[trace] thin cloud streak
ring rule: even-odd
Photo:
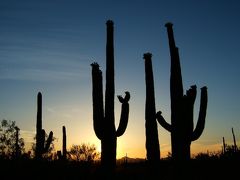
[[[46,81],[44,82],[57,81],[76,80],[83,78],[86,78],[88,74],[81,72],[60,71],[54,70],[34,69],[5,69],[1,71],[1,74],[0,79],[11,80],[16,80],[35,81]]]

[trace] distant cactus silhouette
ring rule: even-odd
[[[36,133],[36,144],[35,155],[36,159],[41,159],[43,154],[47,152],[48,152],[50,145],[53,140],[53,133],[52,131],[50,132],[47,140],[45,144],[45,134],[46,134],[44,129],[42,129],[42,96],[41,92],[39,92],[37,98],[37,116]]]
[[[123,135],[126,129],[128,123],[129,107],[128,102],[130,98],[130,93],[125,91],[125,98],[118,96],[119,101],[122,103],[122,108],[120,120],[118,129],[116,130],[115,126],[114,111],[114,100],[115,92],[114,87],[115,89],[114,78],[114,58],[113,35],[113,21],[109,20],[106,22],[107,28],[107,33],[106,56],[106,78],[105,101],[105,112],[103,105],[103,92],[102,77],[102,73],[97,63],[91,63],[92,69],[92,86],[93,108],[93,118],[94,130],[96,135],[101,141],[101,163],[105,168],[110,169],[114,169],[116,165],[116,151],[117,137]]]
[[[185,160],[190,159],[190,148],[191,142],[197,140],[201,135],[204,129],[207,106],[208,97],[207,96],[207,87],[201,88],[201,93],[200,108],[198,120],[195,130],[193,130],[194,123],[193,120],[193,109],[197,91],[196,90],[196,85],[192,86],[189,90],[188,89],[185,96],[183,93],[183,88],[181,70],[178,48],[175,45],[173,31],[171,22],[166,24],[168,34],[170,50],[171,60],[171,70],[170,85],[171,107],[171,125],[167,123],[161,114],[161,110],[157,114],[157,119],[160,124],[167,130],[171,132],[172,152],[172,157],[177,160]]]
[[[146,94],[145,113],[145,119],[146,139],[146,143],[147,159],[150,163],[154,163],[160,160],[160,150],[159,145],[158,134],[156,118],[155,96],[154,91],[154,82],[152,66],[152,59],[151,61],[152,54],[150,53],[146,53],[144,54],[145,64],[145,72],[146,90]]]
[[[16,159],[19,158],[19,157],[21,153],[20,147],[19,144],[19,133],[20,129],[16,126],[15,127],[16,132],[15,136],[16,134],[15,141],[16,139],[15,144],[15,157]]]
[[[233,128],[232,129],[233,140],[234,146],[233,144],[234,150],[234,152],[237,152],[238,148],[237,147],[236,140]]]
[[[66,160],[67,156],[66,143],[66,130],[65,126],[62,126],[62,131],[63,135],[62,142],[62,152],[61,150],[57,151],[57,155],[59,160]]]
[[[65,160],[66,160],[67,151],[66,148],[66,129],[64,125],[62,128],[63,135],[62,144],[63,142],[62,147],[62,153],[63,151],[62,159]]]
[[[225,154],[226,150],[226,146],[225,139],[223,136],[222,141],[223,139],[223,144],[222,153]]]

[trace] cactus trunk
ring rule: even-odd
[[[146,139],[146,143],[147,159],[150,163],[154,163],[159,161],[160,159],[160,152],[158,134],[156,118],[155,96],[154,89],[154,82],[152,66],[152,59],[151,61],[152,54],[148,53],[146,53],[145,55],[144,53],[145,65],[145,72],[146,90],[146,94],[145,113],[145,119]]]
[[[197,140],[201,135],[204,129],[205,123],[207,104],[207,88],[205,87],[201,88],[201,92],[200,109],[197,124],[195,130],[193,120],[194,112],[194,104],[196,97],[197,90],[195,85],[191,86],[192,87],[188,90],[185,95],[183,92],[183,88],[181,70],[178,48],[175,46],[175,42],[173,33],[172,24],[168,22],[166,25],[168,34],[170,51],[171,61],[170,89],[171,105],[171,125],[167,123],[163,117],[162,118],[161,112],[157,112],[157,119],[162,126],[167,130],[171,132],[172,153],[172,157],[177,160],[186,160],[190,159],[190,148],[191,142]]]
[[[102,73],[97,63],[92,63],[92,85],[93,107],[93,118],[94,130],[96,135],[101,141],[101,163],[103,167],[109,170],[113,170],[116,165],[116,153],[117,137],[121,136],[125,132],[128,122],[129,106],[128,102],[130,98],[129,92],[125,92],[126,94],[125,98],[118,96],[119,101],[122,103],[122,108],[120,122],[117,131],[115,127],[114,104],[115,91],[114,76],[114,48],[113,43],[114,45],[113,32],[114,28],[113,27],[113,21],[109,20],[106,22],[107,28],[107,32],[106,55],[106,78],[105,101],[105,111],[103,105],[103,92]]]
[[[66,130],[65,126],[62,127],[63,137],[63,141],[62,139],[63,143],[62,141],[63,145],[62,143],[62,149],[63,155],[62,156],[63,160],[66,160],[66,156],[67,152],[66,147]]]
[[[41,150],[42,145],[41,141],[42,123],[42,95],[39,91],[37,98],[37,117],[36,132],[36,144],[35,155],[37,159],[40,159],[41,158],[41,154],[42,148]]]
[[[116,145],[115,126],[114,121],[115,123],[114,110],[114,98],[115,94],[114,83],[114,53],[113,40],[114,42],[113,35],[113,22],[111,21],[107,21],[107,33],[106,54],[106,79],[105,100],[105,123],[106,129],[105,136],[101,142],[102,158],[102,162],[103,164],[107,164],[112,167],[114,167],[116,162]]]

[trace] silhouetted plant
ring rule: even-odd
[[[62,126],[63,137],[62,140],[62,153],[61,151],[57,151],[57,153],[58,159],[62,160],[66,160],[67,156],[66,141],[66,130],[65,126]]]
[[[239,150],[240,148],[237,146],[236,141],[236,140],[233,128],[230,130],[232,130],[233,140],[233,145],[229,145],[225,143],[225,140],[223,136],[223,148],[221,156],[221,158],[226,159],[236,160],[240,160],[240,150]]]
[[[152,58],[151,60],[152,54],[150,53],[146,53],[144,54],[145,64],[145,71],[146,91],[145,114],[145,123],[146,139],[146,143],[147,159],[150,163],[154,163],[159,161],[160,159],[160,149],[159,145],[158,134],[156,118],[155,96],[154,89],[154,80],[152,66]]]
[[[19,142],[19,132],[20,130],[16,125],[15,129],[16,133],[15,131],[15,158],[19,158],[21,154],[21,152]]]
[[[235,153],[237,150],[238,150],[236,142],[236,140],[233,128],[232,129],[233,141],[234,145],[233,145]]]
[[[222,153],[225,154],[226,150],[226,146],[225,139],[223,136],[222,140],[223,138],[223,142]]]
[[[65,126],[62,127],[63,134],[63,138],[62,142],[63,140],[62,144],[63,142],[62,147],[63,155],[63,159],[66,160],[67,151],[66,148],[66,130]]]
[[[37,116],[36,133],[36,141],[35,154],[35,158],[37,159],[41,159],[44,153],[45,153],[49,152],[50,148],[49,150],[51,144],[53,140],[53,133],[52,131],[50,132],[48,137],[46,141],[45,138],[47,135],[44,129],[42,129],[42,96],[41,92],[39,92],[37,98]]]
[[[97,152],[97,149],[95,145],[93,144],[91,145],[89,144],[84,143],[80,145],[72,145],[69,152],[70,158],[71,160],[78,161],[82,161],[86,162],[91,163],[95,160],[98,160],[99,156],[99,152]]]
[[[238,146],[236,151],[235,147],[236,148],[234,145],[230,145],[226,144],[225,151],[225,152],[221,154],[221,158],[223,159],[234,160],[240,160],[240,151]]]
[[[40,159],[49,160],[53,160],[55,149],[54,143],[56,139],[57,138],[53,136],[52,138],[52,142],[51,142],[49,147],[47,151],[44,153],[42,155]],[[35,142],[32,143],[31,151],[33,152],[32,158],[35,158],[36,160],[36,135],[34,138]],[[45,144],[47,144],[47,140],[49,137],[50,136],[45,133]]]
[[[208,160],[218,160],[220,158],[221,152],[219,151],[215,151],[217,152],[205,152],[207,153],[201,152],[199,153],[194,156],[194,159],[199,160],[205,160],[203,161]]]
[[[201,93],[200,108],[199,115],[196,127],[193,131],[194,122],[193,119],[193,112],[194,104],[196,97],[197,90],[196,89],[196,85],[191,86],[191,87],[184,96],[183,89],[181,70],[180,61],[179,56],[178,49],[175,45],[174,37],[173,33],[172,24],[168,22],[166,25],[168,34],[170,50],[171,60],[171,70],[170,85],[171,107],[171,125],[165,121],[161,114],[161,110],[157,114],[157,119],[160,124],[167,130],[171,133],[172,153],[173,159],[178,160],[185,160],[190,159],[190,148],[191,142],[197,140],[201,135],[204,129],[208,98],[207,97],[207,87],[201,88]]]
[[[8,158],[6,159],[12,158],[16,158],[20,157],[21,154],[24,153],[24,139],[19,137],[20,135],[20,130],[16,125],[15,121],[12,121],[3,119],[0,124],[0,156],[3,158]]]
[[[113,21],[109,20],[106,22],[107,28],[107,33],[106,56],[106,78],[105,101],[105,111],[103,104],[103,92],[102,73],[97,63],[91,63],[92,69],[92,86],[93,108],[93,118],[94,130],[96,135],[101,141],[101,164],[106,168],[111,170],[115,168],[116,164],[116,153],[117,137],[123,135],[126,129],[128,121],[129,110],[129,106],[128,102],[130,98],[130,92],[125,92],[125,98],[118,96],[120,103],[122,103],[122,108],[119,126],[117,132],[115,127],[114,106],[115,89],[114,76],[114,50],[113,43],[114,45],[113,36]]]

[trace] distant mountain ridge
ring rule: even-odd
[[[117,159],[118,164],[119,163],[123,163],[127,161],[129,163],[135,163],[139,162],[143,162],[147,159],[141,158],[134,158],[123,156],[125,157],[123,157],[119,159]]]

